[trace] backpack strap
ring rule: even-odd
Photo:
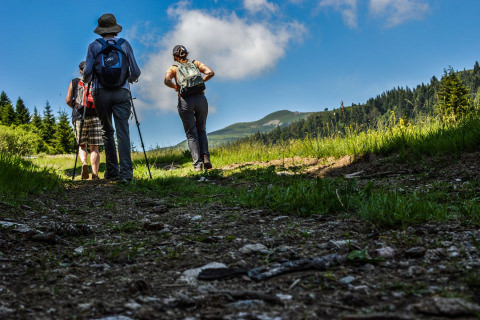
[[[98,41],[102,46],[102,47],[108,44],[107,43],[103,38],[99,38],[95,40]]]
[[[80,78],[75,78],[73,79],[72,80],[72,84],[73,94],[72,99],[74,102],[75,104],[77,89],[79,81],[80,83]]]
[[[101,50],[96,54],[94,58],[95,58],[100,54],[109,46],[113,46],[125,56],[126,56],[126,53],[121,46],[126,40],[122,38],[121,38],[117,40],[113,40],[114,43],[112,44],[102,38],[99,38],[95,40],[98,41],[102,46]]]

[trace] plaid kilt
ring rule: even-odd
[[[102,132],[102,128],[100,120],[97,116],[86,116],[84,124],[82,131],[82,136],[79,144],[83,144],[87,143],[87,145],[99,145],[99,146],[103,145]],[[78,137],[80,133],[81,119],[79,119],[74,122],[76,140],[78,144]]]

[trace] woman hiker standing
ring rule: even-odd
[[[187,59],[188,53],[187,49],[182,45],[176,45],[173,49],[173,58],[180,65],[173,65],[167,70],[164,81],[165,85],[173,89],[178,92],[178,103],[177,108],[184,127],[189,147],[192,157],[194,170],[200,171],[204,169],[211,169],[210,155],[208,149],[208,143],[206,131],[206,121],[208,113],[208,103],[204,93],[205,87],[204,83],[214,76],[214,72],[206,65],[199,61]],[[175,79],[175,83],[171,80]]]
[[[81,179],[89,179],[89,174],[87,158],[87,143],[90,149],[90,157],[92,173],[92,180],[99,179],[98,175],[100,160],[99,146],[103,146],[102,133],[102,128],[93,103],[91,93],[87,96],[87,85],[79,78],[75,78],[70,82],[66,98],[66,102],[72,109],[72,121],[74,125],[77,142],[79,146],[78,152],[82,164]],[[79,137],[80,133],[81,120],[84,106],[86,106],[84,123],[82,131],[82,137]],[[82,61],[79,65],[79,72],[83,77],[83,69],[86,61]]]

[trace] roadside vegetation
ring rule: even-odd
[[[462,185],[463,194],[451,193],[451,185],[439,185],[429,191],[406,191],[394,185],[380,189],[369,183],[360,185],[355,179],[313,177],[303,170],[301,161],[295,166],[285,166],[284,161],[295,157],[320,159],[326,163],[335,159],[347,156],[354,162],[370,155],[377,155],[398,163],[420,163],[430,157],[475,152],[480,144],[480,117],[477,105],[467,87],[453,71],[449,69],[437,86],[435,112],[431,114],[419,114],[413,119],[392,110],[385,114],[370,129],[362,124],[343,123],[342,130],[338,130],[339,122],[325,128],[322,135],[306,135],[301,138],[285,138],[273,140],[264,135],[212,148],[211,157],[216,169],[201,173],[191,172],[191,158],[187,151],[179,149],[160,149],[147,152],[153,177],[148,180],[148,172],[142,152],[133,154],[136,181],[124,187],[126,192],[140,192],[149,193],[157,197],[169,197],[172,206],[220,201],[233,207],[265,208],[288,215],[293,214],[306,217],[331,214],[360,217],[380,227],[399,228],[434,220],[439,221],[459,220],[467,224],[480,225],[480,205],[478,195],[479,181],[471,181]],[[62,186],[70,184],[74,159],[71,155],[57,156],[38,154],[30,161],[12,154],[28,155],[34,149],[26,142],[37,141],[31,137],[23,138],[36,132],[18,130],[18,139],[9,128],[0,127],[0,133],[9,138],[8,146],[1,147],[0,160],[0,189],[2,201],[17,203],[25,200],[27,195],[42,192],[59,192]],[[271,160],[280,160],[279,165],[263,165]]]

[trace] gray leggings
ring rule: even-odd
[[[94,104],[102,125],[102,136],[105,148],[106,164],[106,169],[105,176],[108,178],[117,178],[131,180],[133,176],[132,163],[130,151],[131,147],[130,143],[129,126],[128,120],[131,113],[130,93],[127,89],[121,88],[116,90],[99,89],[94,92]],[[114,136],[116,128],[116,133],[120,163],[117,157],[117,153]],[[112,116],[114,120],[115,128],[113,127]]]
[[[179,97],[177,108],[183,124],[193,161],[193,165],[195,166],[204,161],[204,155],[209,155],[208,148],[208,144],[206,130],[206,121],[208,113],[208,102],[203,93],[186,97]]]

